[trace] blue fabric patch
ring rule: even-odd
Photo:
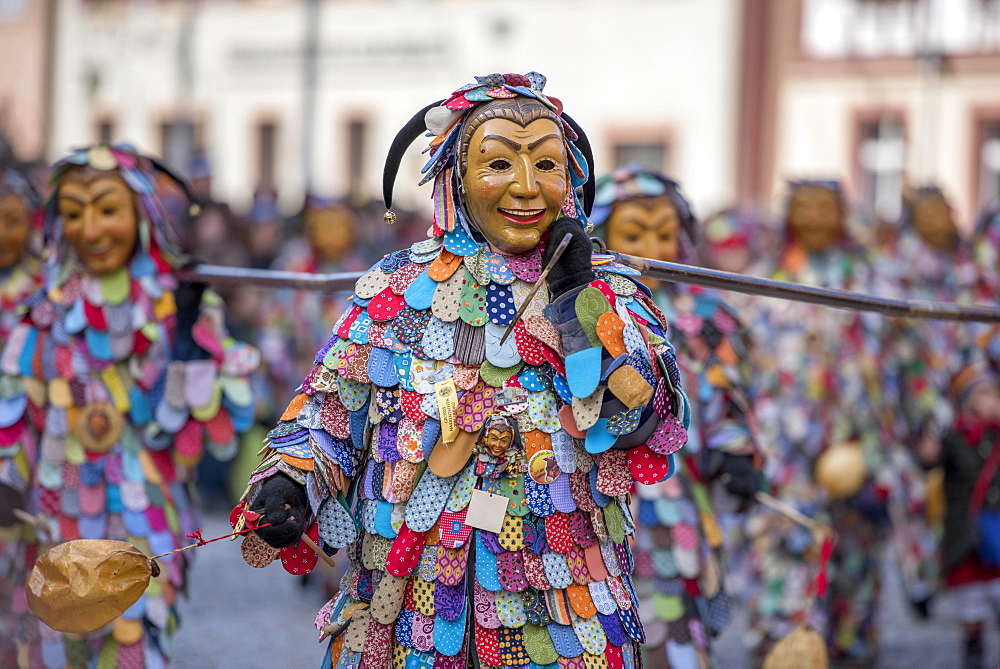
[[[594,454],[606,452],[615,443],[617,436],[609,432],[607,428],[608,418],[601,418],[586,432],[585,447],[588,452]]]
[[[438,283],[431,278],[426,270],[425,270],[408,286],[404,293],[404,298],[408,306],[416,310],[425,310],[431,308],[434,293],[436,290]]]
[[[565,361],[567,381],[573,396],[580,398],[589,397],[596,389],[600,381],[601,373],[601,358],[604,351],[603,347],[592,347],[572,354],[566,357]]]

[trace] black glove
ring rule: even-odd
[[[177,328],[173,356],[173,360],[184,361],[206,359],[211,356],[199,346],[193,339],[192,330],[200,315],[200,306],[207,284],[199,282],[182,281],[174,293],[175,301],[177,308]]]
[[[588,284],[596,278],[591,261],[594,246],[579,220],[567,217],[563,217],[554,222],[550,228],[550,235],[542,260],[542,266],[545,267],[566,233],[572,234],[572,239],[559,260],[551,270],[548,276],[548,286],[552,297],[556,298],[576,287]]]
[[[207,284],[203,282],[189,281],[181,281],[175,291],[175,300],[178,312],[193,311],[198,312],[204,292],[207,288]]]
[[[718,478],[729,493],[746,501],[753,501],[757,492],[761,489],[760,482],[760,476],[754,465],[754,459],[752,455],[735,455],[723,452],[723,457]]]
[[[13,511],[16,509],[23,509],[24,505],[24,495],[17,490],[5,484],[0,483],[0,527],[9,527],[21,522]]]
[[[925,596],[917,599],[907,597],[907,601],[909,602],[911,609],[920,620],[926,620],[930,618],[930,604],[932,600],[931,596]]]
[[[718,480],[724,486],[728,493],[746,502],[753,502],[756,494],[761,488],[761,478],[754,465],[754,459],[752,455],[735,455],[724,451],[713,449],[704,449],[701,462],[706,479],[710,481]]]
[[[265,481],[253,502],[251,511],[262,514],[260,524],[271,524],[271,526],[257,529],[257,534],[267,543],[276,548],[282,548],[296,543],[305,531],[307,511],[309,506],[305,488],[284,474],[278,473]]]

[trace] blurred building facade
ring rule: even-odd
[[[50,93],[52,89],[51,72],[52,22],[52,2],[48,0],[0,0],[0,107],[0,162],[12,154],[16,159],[27,162],[44,159],[49,127]]]
[[[216,197],[246,207],[256,185],[270,182],[278,191],[285,212],[299,204],[309,174],[315,190],[332,195],[379,194],[382,162],[392,137],[412,113],[481,73],[538,70],[550,78],[550,89],[590,134],[601,171],[635,160],[677,175],[702,210],[731,203],[736,193],[736,123],[733,111],[738,105],[740,0],[305,0],[296,3],[273,0],[128,1],[60,0],[52,152],[96,139],[129,140],[177,165],[184,142],[209,156]],[[304,149],[303,113],[306,40],[310,21],[318,36],[315,105],[308,149]],[[424,161],[415,147],[401,173],[398,196],[402,205],[423,206],[431,194],[417,191],[414,178]]]
[[[804,177],[837,178],[845,181],[850,198],[869,219],[894,220],[899,215],[901,189],[938,184],[952,200],[961,223],[968,227],[986,204],[1000,199],[1000,2],[994,0],[751,0],[748,4],[747,41],[758,43],[756,67],[743,69],[756,93],[745,99],[754,118],[751,124],[741,117],[740,193],[746,197],[782,194],[786,180]],[[756,140],[752,154],[746,148]]]

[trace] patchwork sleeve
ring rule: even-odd
[[[178,463],[193,467],[201,460],[203,444],[215,459],[226,461],[233,458],[238,451],[241,435],[249,430],[255,418],[255,406],[249,378],[259,365],[260,356],[256,348],[233,339],[225,329],[223,301],[214,291],[205,290],[196,308],[177,310],[169,361],[164,375],[151,394],[152,418],[159,434],[153,438],[171,441]]]
[[[645,446],[662,455],[671,455],[687,440],[683,433],[689,421],[689,410],[673,348],[666,337],[668,327],[664,315],[644,291],[629,277],[614,273],[615,266],[599,273],[592,283],[563,295],[546,310],[546,315],[559,331],[566,386],[565,400],[571,405],[577,429],[583,436],[588,452],[599,453],[610,449],[630,449]]]

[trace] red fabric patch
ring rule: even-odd
[[[594,287],[601,291],[603,295],[607,298],[610,303],[612,308],[614,308],[616,302],[617,296],[608,284],[604,281],[599,279],[591,282],[590,286]]]
[[[419,408],[423,400],[423,395],[414,391],[400,389],[400,400],[403,411],[406,416],[416,423],[422,423],[426,418],[426,414]]]
[[[636,480],[647,485],[656,483],[666,479],[670,468],[669,456],[660,454],[653,451],[643,444],[628,452],[628,465],[631,473]]]
[[[427,532],[416,532],[409,528],[404,521],[386,559],[386,568],[389,574],[399,577],[405,577],[411,574],[419,562]],[[412,585],[408,585],[409,596],[412,600]]]
[[[228,412],[224,410],[219,410],[215,416],[205,423],[205,428],[209,438],[213,443],[222,445],[229,443],[231,439],[235,436],[235,429],[231,418]]]
[[[575,546],[570,529],[568,515],[558,511],[545,518],[545,526],[546,536],[550,547],[553,551],[566,554]]]
[[[103,331],[107,330],[107,322],[102,307],[93,305],[84,299],[84,313],[89,325],[96,330]]]
[[[347,316],[341,324],[337,331],[338,337],[345,339],[349,338],[350,327],[358,317],[364,310],[361,306],[354,305],[349,312]]]
[[[482,663],[493,666],[498,666],[503,664],[500,656],[497,630],[491,630],[481,626],[476,620],[475,627],[475,632],[476,650],[479,658]]]
[[[303,575],[312,571],[318,560],[318,555],[303,540],[295,544],[281,549],[280,556],[283,568],[289,573],[296,575]],[[314,523],[306,533],[314,542],[318,542],[318,526]]]
[[[374,321],[387,321],[395,318],[406,304],[405,300],[402,296],[395,293],[388,287],[384,289],[370,301],[367,307],[368,314]]]
[[[518,352],[525,362],[531,365],[540,365],[545,361],[544,346],[540,341],[528,332],[523,320],[519,320],[515,325],[514,330],[515,341]]]

